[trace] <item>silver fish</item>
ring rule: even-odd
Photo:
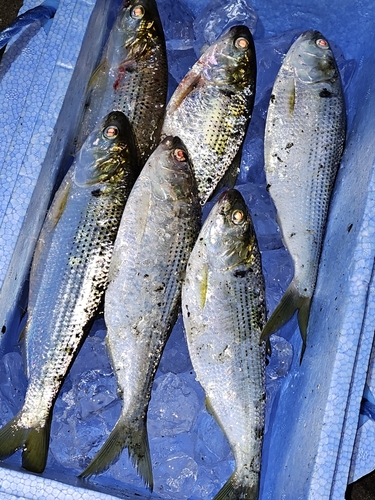
[[[168,74],[165,38],[155,0],[133,0],[123,2],[110,33],[100,64],[91,77],[86,94],[86,108],[79,131],[78,147],[86,136],[106,114],[113,110],[122,111],[128,118],[132,125],[140,164],[142,166],[158,143],[166,105]]]
[[[269,191],[275,204],[284,242],[294,261],[294,277],[283,297],[269,319],[261,337],[266,338],[280,328],[298,311],[298,320],[303,343],[301,361],[306,345],[307,328],[311,302],[315,287],[319,262],[332,190],[344,147],[346,123],[345,105],[340,76],[329,42],[317,31],[309,30],[300,35],[288,52],[277,76],[271,95],[265,129],[265,168]]]
[[[152,471],[146,426],[147,412],[153,380],[166,342],[177,318],[180,305],[180,292],[188,257],[199,232],[201,213],[195,180],[185,148],[178,138],[167,137],[157,148],[146,163],[133,189],[124,212],[116,242],[110,269],[109,285],[105,297],[105,319],[107,327],[107,343],[123,404],[120,417],[107,440],[80,477],[87,477],[99,473],[108,468],[125,447],[143,480],[152,490],[153,484]]]
[[[28,318],[24,334],[28,386],[23,407],[15,417],[0,430],[0,459],[4,459],[22,447],[22,466],[35,473],[44,471],[47,458],[52,408],[66,374],[81,344],[100,302],[107,283],[107,276],[116,233],[126,200],[138,172],[133,160],[136,154],[130,124],[122,112],[112,112],[104,119],[99,129],[90,134],[56,194],[41,231],[31,269],[28,311]]]
[[[207,201],[225,175],[229,176],[233,185],[237,176],[242,144],[251,118],[255,98],[256,64],[254,43],[250,30],[245,26],[235,26],[231,28],[206,50],[180,83],[167,105],[165,118],[161,135],[178,135],[185,144],[191,158],[202,204]],[[234,168],[230,167],[234,160]]]
[[[242,195],[236,190],[228,190],[222,194],[206,220],[189,259],[182,291],[182,311],[190,357],[198,380],[205,391],[208,408],[226,436],[233,452],[236,464],[234,473],[214,498],[218,500],[230,499],[237,500],[241,499],[256,500],[258,496],[265,409],[265,343],[259,340],[266,319],[265,290],[260,254],[252,222]]]

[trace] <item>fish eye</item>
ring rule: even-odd
[[[144,16],[145,12],[145,10],[143,6],[142,5],[138,5],[136,6],[135,6],[131,13],[132,17],[136,19],[140,19]]]
[[[246,38],[242,37],[238,37],[235,41],[234,44],[236,48],[240,49],[244,49],[244,50],[248,48],[249,44],[249,42]]]
[[[173,153],[176,160],[180,162],[182,162],[186,161],[186,156],[185,152],[181,149],[180,148],[176,148]]]
[[[320,38],[316,40],[316,45],[320,48],[324,49],[328,49],[329,48],[329,44],[328,43],[325,39]]]
[[[239,224],[244,220],[245,216],[244,212],[241,210],[234,210],[231,217],[233,223],[237,225],[238,224]]]
[[[113,139],[117,137],[119,133],[119,129],[115,126],[111,125],[106,128],[103,133],[104,137],[108,139]]]

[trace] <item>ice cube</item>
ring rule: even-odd
[[[198,471],[198,465],[192,458],[182,453],[176,453],[176,455],[167,458],[165,462],[155,465],[155,492],[157,493],[165,499],[172,499],[185,500],[190,498],[194,489]]]
[[[181,433],[190,431],[193,427],[197,417],[201,396],[198,395],[199,389],[198,383],[195,388],[183,374],[168,373],[159,377],[155,380],[150,404],[148,414],[148,430],[151,436],[174,436]]]
[[[16,352],[11,352],[4,355],[0,361],[0,392],[1,396],[0,415],[0,422],[2,426],[9,421],[20,409],[23,403],[27,385],[27,381],[23,369],[22,356]]]
[[[195,454],[198,458],[198,462],[206,465],[215,464],[223,460],[231,460],[233,459],[228,441],[222,432],[217,422],[213,418],[213,417],[204,410],[199,416],[196,426],[197,441]]]
[[[266,370],[268,378],[275,380],[286,376],[290,369],[292,363],[293,357],[293,348],[291,344],[285,339],[277,335],[273,335],[270,337],[271,347],[271,355],[269,363]]]
[[[158,1],[158,8],[162,23],[165,35],[168,54],[168,69],[174,80],[179,83],[195,62],[197,58],[193,49],[194,35],[193,23],[194,17],[188,6],[182,0],[177,0],[172,3]]]
[[[200,57],[203,48],[214,43],[219,36],[230,28],[231,26],[241,24],[248,26],[252,33],[254,34],[256,28],[258,17],[255,11],[247,0],[237,0],[230,2],[223,0],[212,0],[197,16],[194,22],[195,41],[194,46],[197,56]]]
[[[193,25],[194,17],[188,6],[181,0],[175,0],[170,3],[158,1],[158,9],[162,24],[166,40],[167,50],[185,50],[193,47],[194,34]]]
[[[184,333],[183,326],[182,316],[180,316],[173,330],[164,350],[159,367],[159,371],[163,373],[171,372],[176,374],[185,372],[191,370],[192,368]]]

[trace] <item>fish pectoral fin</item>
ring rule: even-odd
[[[108,64],[106,60],[104,58],[99,64],[93,72],[88,82],[86,89],[86,95],[90,93],[93,88],[97,85],[100,80],[101,74],[107,74],[108,72],[108,67],[107,69]]]
[[[111,433],[99,451],[87,467],[78,477],[83,478],[87,478],[105,471],[118,459],[123,449],[128,447],[128,452],[134,466],[142,478],[144,482],[152,492],[153,486],[153,481],[151,460],[145,419],[137,419],[130,423],[122,417],[120,417]]]
[[[202,268],[201,278],[200,283],[200,291],[199,295],[200,299],[200,306],[202,310],[204,309],[206,302],[208,286],[208,265],[209,264],[205,263]]]
[[[215,496],[212,500],[217,500],[240,499],[244,498],[251,500],[257,500],[258,498],[259,483],[257,482],[254,484],[242,484],[239,480],[235,471]]]
[[[184,78],[180,83],[180,84],[175,91],[168,105],[167,113],[172,115],[185,99],[194,89],[198,87],[202,79],[201,73],[194,73],[194,71],[190,71]]]
[[[205,406],[208,413],[209,413],[213,418],[215,413],[213,409],[209,399],[207,395],[205,398]]]
[[[32,472],[39,473],[43,472],[46,464],[48,451],[50,430],[50,420],[44,427],[32,428],[26,428],[20,425],[21,414],[19,412],[15,417],[4,426],[0,431],[0,460],[3,460],[14,454],[17,450],[24,448],[22,456],[22,466],[26,469]]]
[[[301,361],[306,347],[307,327],[311,303],[311,297],[300,295],[297,291],[293,280],[268,320],[261,334],[260,340],[266,340],[283,326],[293,317],[294,313],[298,310],[298,321],[303,344],[302,348]]]

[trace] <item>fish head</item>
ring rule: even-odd
[[[255,87],[256,71],[256,61],[254,41],[251,33],[248,27],[244,25],[237,25],[232,27],[227,31],[212,45],[203,53],[197,64],[200,66],[202,75],[206,81],[211,81],[216,85],[229,86],[233,86],[237,89],[242,89],[250,85]]]
[[[159,199],[178,200],[190,199],[192,195],[198,197],[196,183],[190,159],[187,150],[185,146],[179,137],[167,136],[159,145],[149,159],[149,164],[153,181],[152,184],[152,190],[155,197]]]
[[[90,186],[103,183],[116,184],[121,180],[124,174],[123,170],[125,165],[133,167],[129,170],[136,172],[137,168],[135,162],[136,156],[136,152],[131,124],[126,116],[121,111],[113,111],[106,115],[99,126],[87,137],[78,154],[75,164],[74,182],[79,186]]]
[[[114,46],[123,53],[124,46],[128,53],[127,59],[131,58],[138,59],[154,45],[156,39],[160,39],[164,41],[164,33],[162,25],[155,0],[125,0],[122,5],[117,16],[112,32],[113,42]]]
[[[287,56],[290,60],[290,63],[294,69],[295,77],[306,83],[317,83],[335,81],[338,75],[338,71],[334,55],[327,39],[318,31],[308,30],[301,34],[294,43]]]
[[[220,196],[217,202],[211,211],[205,224],[207,228],[207,244],[215,247],[215,252],[209,252],[214,256],[215,262],[212,263],[216,268],[229,269],[243,265],[247,265],[252,262],[254,246],[257,245],[255,233],[250,214],[247,207],[244,199],[240,192],[235,189],[230,189],[223,192]]]

